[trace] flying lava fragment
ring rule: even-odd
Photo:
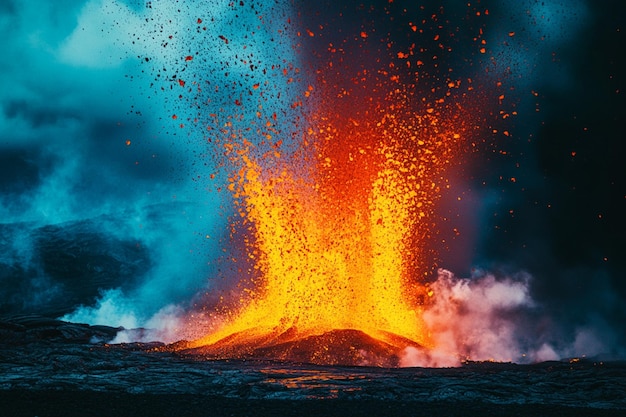
[[[294,123],[295,139],[289,146],[274,138],[277,132],[267,131],[261,143],[248,136],[251,129],[225,130],[222,151],[231,169],[226,189],[232,194],[236,213],[232,218],[232,229],[243,235],[245,259],[239,261],[250,268],[240,268],[246,277],[237,297],[226,297],[207,313],[212,323],[200,339],[175,345],[177,349],[214,358],[258,357],[328,364],[359,364],[397,366],[402,350],[408,347],[427,349],[434,345],[421,316],[432,292],[424,279],[432,268],[429,244],[437,226],[437,204],[444,190],[450,186],[447,172],[463,159],[482,115],[476,106],[480,101],[472,79],[437,77],[420,84],[428,70],[438,71],[438,63],[429,65],[426,54],[414,55],[415,46],[395,54],[392,48],[376,62],[374,70],[361,67],[356,55],[345,53],[340,59],[331,44],[329,58],[308,75],[300,97],[290,107],[303,107],[302,120],[280,122]],[[286,84],[298,83],[300,70],[285,66],[282,71]],[[360,42],[377,42],[369,27],[361,29],[353,39]],[[325,35],[307,30],[312,43]],[[408,33],[417,37],[419,28],[411,22]],[[263,94],[263,84],[253,84],[254,94]],[[265,127],[275,126],[276,112]],[[263,105],[258,104],[257,118],[263,116]],[[238,108],[244,103],[238,98],[234,100]],[[348,60],[355,59],[353,70]],[[347,68],[352,74],[339,73]],[[444,41],[436,35],[437,44]]]

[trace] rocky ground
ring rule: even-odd
[[[326,367],[307,364],[290,364],[265,361],[208,361],[196,356],[173,352],[160,343],[110,345],[106,343],[119,329],[102,326],[88,326],[34,316],[0,318],[0,414],[4,416],[235,416],[298,415],[343,416],[468,416],[623,416],[626,411],[626,363],[605,363],[589,361],[555,362],[527,365],[476,363],[450,369],[351,367]]]

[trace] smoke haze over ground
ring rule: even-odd
[[[179,330],[187,315],[237,283],[238,270],[231,261],[241,249],[228,239],[232,202],[226,193],[217,191],[227,180],[208,140],[220,134],[205,130],[206,121],[217,124],[209,113],[232,113],[241,127],[253,120],[258,103],[276,114],[282,128],[277,133],[288,145],[300,113],[289,106],[304,84],[274,76],[271,67],[302,63],[303,48],[295,48],[293,35],[300,24],[313,27],[320,22],[333,21],[337,45],[348,30],[368,22],[388,1],[370,1],[355,9],[351,2],[272,4],[257,2],[231,8],[227,2],[47,1],[8,1],[0,2],[0,33],[4,40],[0,63],[4,77],[0,81],[0,314],[38,313],[91,324],[154,328],[154,333],[120,333],[118,341],[157,338],[168,342],[191,336]],[[434,298],[424,317],[433,328],[438,348],[427,357],[417,351],[406,351],[405,365],[450,366],[464,359],[530,362],[577,356],[624,357],[626,342],[626,293],[624,244],[626,191],[623,172],[624,68],[624,6],[618,1],[595,2],[580,0],[481,2],[487,54],[469,50],[471,43],[464,40],[468,2],[441,1],[451,27],[459,26],[458,45],[448,59],[453,63],[473,61],[463,69],[465,76],[503,82],[507,89],[505,107],[518,115],[486,127],[489,144],[454,179],[454,188],[444,200],[448,218],[441,230],[440,272],[433,279]],[[272,92],[257,103],[248,90],[257,83],[272,84]],[[414,7],[408,2],[396,1],[397,10]]]

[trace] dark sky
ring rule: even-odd
[[[0,223],[28,223],[33,228],[113,215],[121,220],[107,232],[124,239],[137,239],[155,252],[155,267],[109,314],[131,317],[124,325],[137,325],[163,307],[187,298],[213,285],[205,283],[217,272],[229,203],[211,190],[215,185],[209,175],[219,173],[219,165],[207,155],[206,133],[193,130],[194,100],[207,102],[205,109],[225,109],[232,96],[245,97],[245,89],[236,85],[252,73],[232,46],[248,43],[259,66],[255,81],[275,83],[275,93],[264,103],[287,119],[298,116],[283,109],[297,87],[282,84],[260,69],[285,60],[307,60],[305,50],[299,58],[290,45],[273,39],[285,16],[294,15],[294,24],[325,24],[327,38],[307,41],[302,48],[320,49],[327,39],[339,41],[345,33],[362,28],[384,32],[399,45],[410,42],[401,23],[432,12],[445,17],[444,26],[455,29],[454,48],[442,66],[482,80],[502,81],[507,88],[507,109],[517,111],[517,116],[506,120],[489,117],[481,147],[463,171],[456,187],[469,203],[450,206],[451,220],[440,234],[453,242],[441,254],[440,265],[464,277],[483,269],[503,276],[523,271],[532,274],[532,295],[564,329],[597,324],[618,346],[626,343],[626,257],[624,251],[626,192],[623,158],[626,112],[624,3],[618,0],[468,1],[447,0],[421,8],[412,1],[331,2],[295,2],[294,7],[257,5],[257,11],[236,15],[219,1],[209,9],[176,2],[70,1],[59,2],[3,0],[0,4],[0,34],[4,40],[0,68]],[[210,84],[203,93],[175,90],[179,80]],[[272,17],[253,40],[244,37],[257,23],[259,13]],[[483,28],[488,52],[482,55],[469,35]],[[183,207],[165,210],[153,208],[177,203]],[[449,233],[453,225],[463,232],[457,238]],[[509,136],[491,134],[495,128]],[[382,13],[391,9],[394,20]],[[207,38],[222,45],[213,48]],[[31,258],[22,254],[21,263]]]
[[[626,113],[624,90],[625,59],[620,47],[625,42],[623,2],[581,2],[578,11],[569,18],[567,7],[557,8],[545,28],[539,24],[530,26],[525,30],[541,32],[546,29],[548,43],[551,36],[562,38],[544,50],[545,56],[538,56],[534,75],[526,88],[538,92],[533,104],[537,110],[527,108],[513,126],[514,139],[502,145],[509,154],[506,158],[488,159],[488,170],[493,169],[505,179],[499,182],[487,171],[481,177],[491,177],[486,186],[495,190],[496,198],[491,208],[485,210],[485,229],[477,254],[477,260],[497,268],[522,268],[534,275],[536,296],[542,300],[559,300],[553,304],[559,313],[583,316],[590,310],[616,323],[625,318],[623,305],[626,294],[624,243],[626,197],[625,174],[620,160],[624,153],[622,122]],[[519,179],[515,183],[505,180],[511,177]],[[530,43],[527,47],[531,52],[536,44]],[[495,13],[507,13],[494,7]]]

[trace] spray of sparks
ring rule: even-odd
[[[251,142],[244,140],[226,145],[232,163],[240,167],[230,179],[229,189],[238,203],[239,222],[247,226],[247,254],[256,271],[253,288],[247,290],[237,307],[229,307],[225,324],[195,342],[191,346],[210,346],[227,338],[229,346],[240,344],[262,344],[294,340],[339,329],[357,330],[392,345],[398,345],[397,335],[420,346],[431,346],[430,338],[421,318],[421,304],[433,293],[413,274],[423,266],[426,237],[433,233],[435,204],[447,182],[444,174],[461,147],[466,128],[459,114],[443,119],[444,109],[424,108],[422,113],[410,113],[403,105],[409,97],[395,92],[383,100],[388,106],[375,105],[347,119],[335,112],[315,115],[302,140],[313,151],[296,154],[284,159],[279,150],[259,156]]]
[[[225,167],[231,167],[227,188],[232,195],[236,210],[231,229],[244,242],[246,259],[237,262],[251,267],[239,269],[246,276],[236,299],[225,298],[209,314],[213,321],[205,336],[180,347],[198,349],[214,357],[237,357],[257,349],[341,330],[357,331],[399,349],[409,346],[430,347],[434,344],[422,319],[422,308],[433,294],[424,279],[432,269],[429,243],[437,226],[437,202],[449,184],[446,172],[463,158],[459,156],[468,149],[478,117],[467,110],[475,88],[471,79],[438,78],[422,87],[415,72],[419,67],[423,78],[424,63],[414,45],[404,52],[397,52],[377,70],[360,68],[349,81],[358,87],[348,91],[338,86],[347,76],[330,60],[315,71],[291,107],[303,109],[301,119],[281,122],[294,124],[289,145],[283,144],[276,114],[265,114],[262,104],[257,106],[256,120],[233,116],[221,128],[220,152],[226,156]],[[301,82],[299,68],[284,64],[282,72],[288,84]],[[264,127],[261,142],[250,136],[251,128],[238,128],[246,124]],[[263,98],[264,88],[271,92],[271,84],[253,84],[254,93]],[[367,43],[370,36],[363,30],[356,41]],[[316,36],[312,31],[298,32],[298,36]],[[412,22],[408,30],[417,31]],[[328,51],[337,52],[331,44]],[[320,363],[333,362],[323,358]]]

